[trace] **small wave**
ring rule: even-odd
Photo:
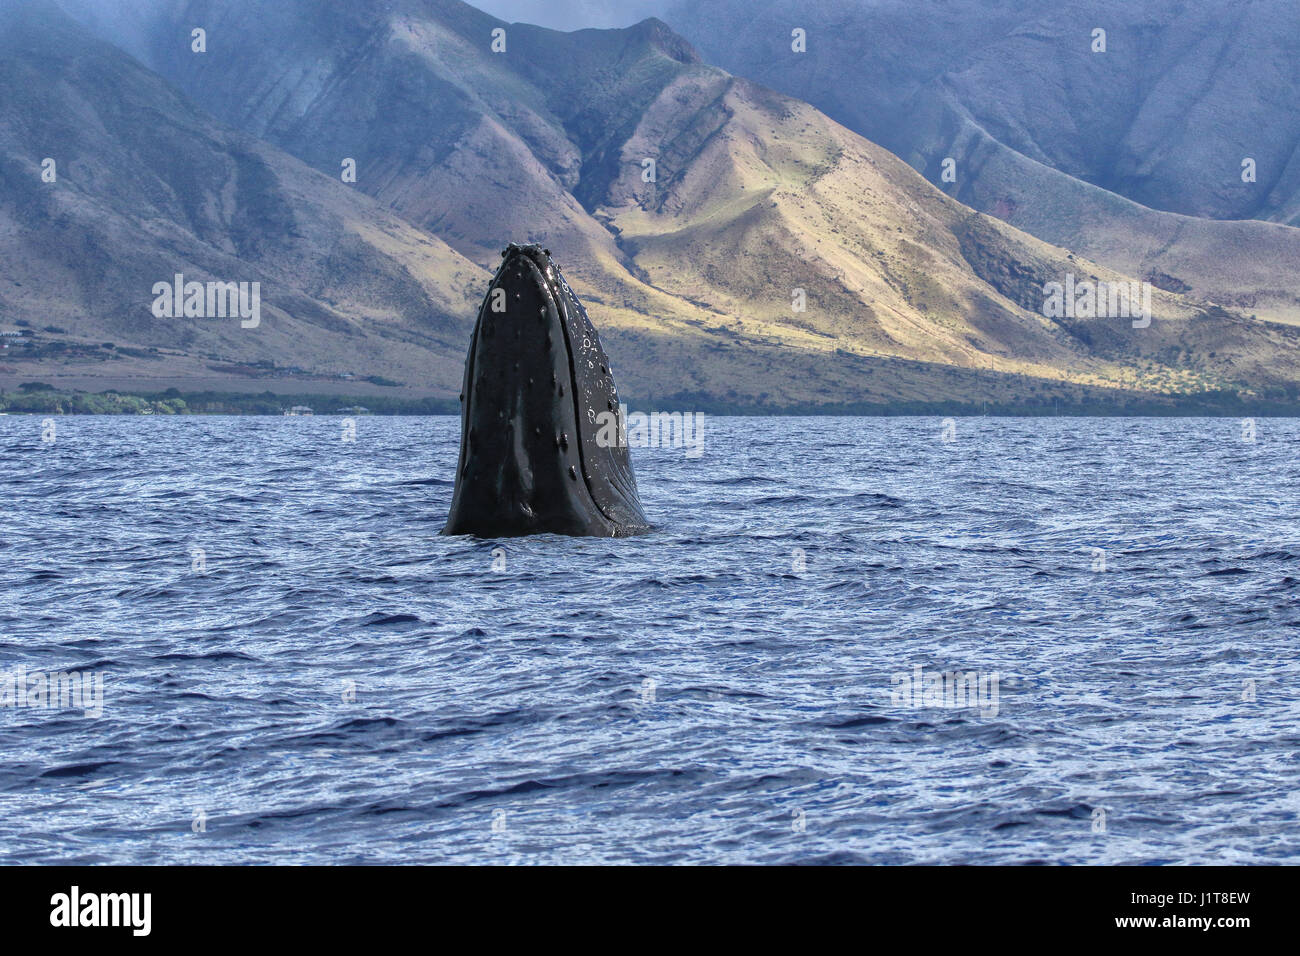
[[[259,658],[237,651],[224,650],[207,653],[196,653],[176,652],[154,656],[154,660],[165,661],[219,661],[234,660],[250,662],[258,662]]]
[[[415,615],[406,613],[396,613],[390,614],[375,612],[361,619],[358,623],[368,627],[379,627],[413,623],[421,623],[421,618]]]
[[[67,765],[50,769],[40,774],[41,778],[83,777],[92,775],[105,768],[118,766],[120,762],[116,761],[99,761]]]
[[[826,722],[820,725],[830,729],[851,729],[857,727],[896,723],[897,719],[878,715],[865,715],[838,721]]]
[[[784,479],[755,475],[753,476],[738,476],[707,480],[706,484],[722,486],[744,486],[764,484],[781,484]]]

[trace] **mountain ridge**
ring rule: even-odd
[[[1223,24],[1219,4],[1163,1],[1141,6],[1098,0],[1063,8],[1046,0],[965,3],[889,0],[855,7],[824,3],[729,2],[701,5],[665,0],[662,13],[712,61],[809,103],[914,165],[933,184],[966,204],[1047,241],[1126,273],[1188,291],[1208,306],[1237,307],[1275,321],[1300,322],[1300,176],[1300,113],[1292,94],[1300,80],[1300,7],[1262,0]],[[807,53],[792,54],[788,34],[795,24],[807,31]],[[1243,183],[1241,162],[1248,156],[1257,163],[1259,184]],[[1091,52],[1096,28],[1105,28],[1106,52]],[[952,161],[953,182],[944,181],[945,161]]]
[[[253,5],[176,1],[156,5],[163,14],[118,28],[175,87],[202,108],[310,164],[333,192],[366,193],[368,217],[382,209],[406,224],[411,242],[445,243],[469,286],[509,239],[527,238],[550,244],[610,345],[628,395],[698,395],[736,404],[795,405],[979,400],[1035,402],[1055,396],[1147,394],[1158,401],[1220,390],[1287,391],[1299,376],[1292,332],[1167,290],[1153,290],[1154,326],[1133,330],[1124,318],[1065,321],[1043,315],[1041,284],[1071,274],[1106,282],[1132,279],[964,208],[894,156],[808,106],[707,64],[661,20],[648,20],[625,30],[563,33],[496,20],[455,0],[389,0],[328,11],[293,0],[264,15]],[[452,340],[474,310],[438,321],[438,340],[400,359],[402,385],[453,396],[463,352]],[[190,53],[187,23],[207,23],[209,52]],[[338,183],[339,165],[355,158],[357,183]],[[1232,355],[1219,354],[1207,329],[1236,344]],[[221,51],[232,35],[242,38],[239,57]],[[504,29],[505,51],[490,51],[495,29]]]

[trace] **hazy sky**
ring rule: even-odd
[[[566,31],[590,27],[626,27],[651,16],[662,16],[674,0],[465,0],[471,5],[509,22],[528,22]],[[140,19],[145,10],[164,0],[55,0],[76,18],[93,23],[110,19],[118,21]],[[0,7],[8,1],[0,0]]]
[[[561,30],[573,30],[588,27],[625,27],[651,16],[660,16],[670,4],[670,0],[467,0],[470,4],[507,21],[532,23]]]

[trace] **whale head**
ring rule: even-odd
[[[444,533],[495,537],[547,533],[612,537],[641,533],[651,528],[641,506],[621,424],[619,401],[609,361],[586,311],[546,251],[539,246],[509,244],[478,314],[467,357],[462,395],[462,435],[452,503]]]

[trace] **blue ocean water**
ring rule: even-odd
[[[962,418],[946,436],[940,419],[707,418],[701,458],[667,447],[632,452],[653,535],[621,540],[540,537],[496,542],[438,536],[452,493],[459,423],[453,418],[360,418],[351,443],[339,418],[57,418],[46,442],[40,417],[0,417],[0,675],[70,672],[103,676],[102,715],[10,695],[0,712],[0,863],[732,863],[1234,863],[1300,860],[1300,528],[1300,421],[1259,419],[1252,441],[1240,420]],[[909,692],[920,667],[922,689],[949,672],[973,676],[978,700]]]

